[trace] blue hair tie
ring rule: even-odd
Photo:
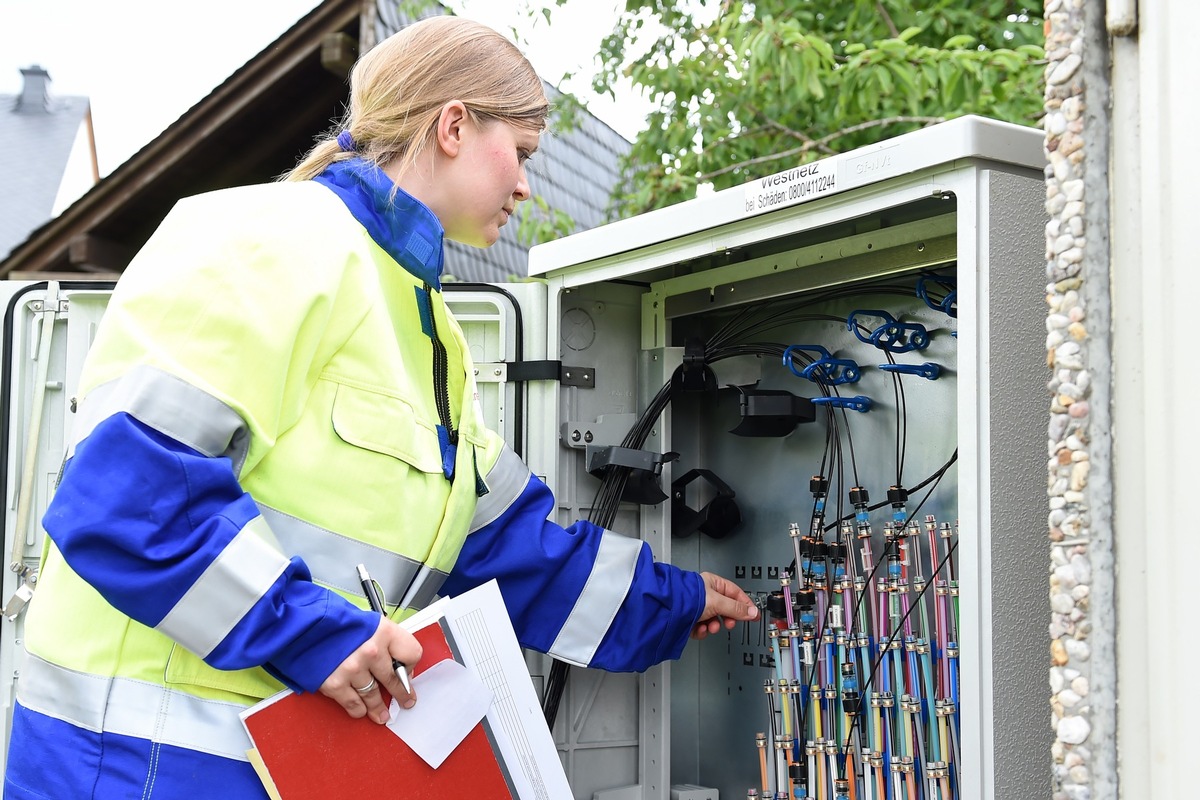
[[[352,152],[356,150],[357,146],[351,134],[348,130],[343,130],[337,135],[336,139],[337,143],[342,151],[348,152]]]

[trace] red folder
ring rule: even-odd
[[[435,771],[392,731],[365,718],[353,719],[336,702],[318,693],[288,694],[244,716],[244,724],[282,800],[308,800],[312,798],[358,800],[369,797],[403,798],[407,800],[442,800],[464,793],[482,800],[512,800],[518,796],[496,755],[485,717]],[[414,676],[444,659],[455,659],[451,636],[440,619],[413,632],[424,648],[421,662],[412,670]],[[384,692],[384,702],[390,704],[391,698]]]

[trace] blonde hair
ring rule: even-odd
[[[550,108],[537,72],[513,43],[485,25],[461,17],[441,16],[421,20],[395,33],[364,54],[351,70],[349,108],[339,126],[324,136],[283,179],[306,180],[315,177],[333,162],[359,156],[384,167],[402,158],[402,168],[408,168],[431,142],[442,107],[451,100],[460,100],[478,122],[501,120],[538,131],[544,130]],[[344,151],[336,139],[345,130],[354,142],[354,151]]]

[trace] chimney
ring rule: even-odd
[[[18,98],[15,109],[18,113],[47,113],[51,111],[51,104],[49,88],[50,82],[49,73],[43,68],[37,65],[20,69],[24,80],[22,92]]]

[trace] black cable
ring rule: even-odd
[[[918,491],[934,480],[939,480],[944,474],[957,460],[958,452],[957,447],[949,460],[927,478],[913,487],[906,490],[909,495]],[[830,530],[844,522],[854,519],[854,513],[839,517],[839,518],[826,526],[825,531]],[[873,505],[868,506],[867,511],[877,510],[890,503],[887,499]],[[911,513],[909,519],[913,518]]]

